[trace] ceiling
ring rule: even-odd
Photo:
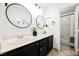
[[[43,8],[50,6],[59,6],[61,10],[61,8],[66,8],[67,7],[76,5],[78,3],[39,3],[37,4]]]

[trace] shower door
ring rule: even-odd
[[[70,33],[71,19],[71,15],[67,15],[69,16],[65,16],[61,17],[60,22],[60,33],[61,39],[61,43],[66,44],[68,44],[69,43]]]

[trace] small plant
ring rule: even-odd
[[[37,28],[35,27],[32,28],[33,34],[33,36],[37,36],[37,30],[36,32]]]
[[[38,28],[34,27],[33,26],[32,31],[36,31],[37,29]]]

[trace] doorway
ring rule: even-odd
[[[61,42],[60,40],[61,44],[61,50],[67,50],[69,47],[68,46],[70,34],[70,29],[71,17],[69,16],[63,16],[62,18],[61,16],[60,25],[60,34]]]
[[[68,51],[72,46],[74,49],[74,42],[70,42],[73,41],[74,41],[73,37],[74,39],[74,32],[75,34],[74,30],[75,32],[74,28],[75,28],[74,24],[75,26],[74,22],[75,24],[74,19],[74,14],[69,14],[71,15],[66,15],[61,17],[60,22],[60,50],[63,51]],[[72,38],[72,39],[71,40],[71,38]]]

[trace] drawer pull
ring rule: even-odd
[[[44,41],[45,44],[47,41]]]
[[[39,50],[42,51],[42,48]]]
[[[39,45],[39,43],[36,44]]]

